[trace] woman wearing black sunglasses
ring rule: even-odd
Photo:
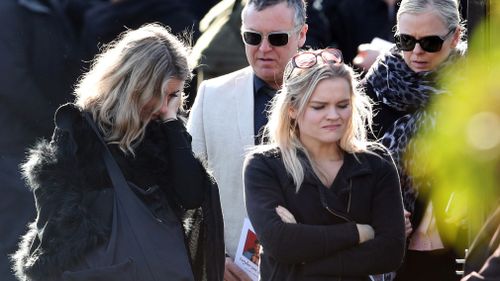
[[[442,281],[458,280],[455,270],[455,255],[450,249],[450,241],[444,240],[442,223],[448,199],[443,202],[431,202],[428,195],[433,192],[432,185],[418,182],[408,172],[406,168],[411,159],[403,157],[412,146],[412,138],[418,130],[424,126],[431,129],[436,112],[428,108],[429,103],[437,96],[447,91],[436,84],[437,76],[444,68],[464,55],[467,44],[461,40],[462,29],[457,0],[403,0],[398,11],[395,40],[396,46],[380,58],[369,71],[363,82],[368,94],[376,103],[375,112],[378,112],[374,119],[374,133],[391,152],[398,166],[405,207],[406,229],[408,240],[408,249],[404,263],[397,274],[396,280],[438,280]]]

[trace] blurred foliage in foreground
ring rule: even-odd
[[[451,91],[449,95],[443,95],[432,103],[439,113],[436,122],[435,130],[420,133],[416,140],[415,153],[406,156],[413,158],[411,169],[416,179],[422,179],[433,182],[431,195],[436,202],[440,202],[448,207],[445,219],[447,227],[441,230],[442,237],[449,242],[459,244],[455,239],[461,227],[468,227],[471,238],[477,233],[489,212],[499,204],[500,186],[500,4],[492,2],[490,21],[479,27],[469,42],[469,51],[467,59],[454,66],[443,78],[443,86]]]

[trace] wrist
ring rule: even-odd
[[[161,121],[163,121],[163,123],[165,123],[177,120],[177,117],[167,117]]]

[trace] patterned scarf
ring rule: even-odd
[[[372,87],[379,101],[384,104],[405,114],[387,129],[381,140],[382,144],[388,148],[394,159],[400,175],[404,202],[406,210],[413,213],[415,201],[418,194],[419,186],[406,171],[405,167],[409,167],[411,159],[406,159],[403,154],[412,149],[412,137],[422,128],[434,130],[436,113],[428,108],[429,103],[437,96],[447,93],[446,89],[438,88],[436,82],[438,73],[464,55],[466,50],[466,44],[460,44],[450,54],[448,58],[434,71],[422,72],[417,73],[410,69],[404,61],[400,51],[395,47],[379,59],[367,74],[367,81]]]

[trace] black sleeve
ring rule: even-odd
[[[266,158],[260,154],[248,157],[244,166],[244,177],[246,208],[251,222],[267,254],[282,263],[298,263],[311,261],[329,256],[340,250],[349,248],[358,244],[359,236],[355,222],[349,222],[327,226],[284,223],[274,209],[279,205],[287,207],[284,197],[281,191],[281,184],[276,175],[286,171],[277,171],[266,162]]]
[[[374,173],[379,176],[375,187],[372,206],[372,219],[370,223],[375,232],[375,238],[351,248],[335,253],[328,257],[321,260],[305,264],[304,269],[304,275],[332,275],[336,276],[365,275],[384,273],[396,270],[400,265],[403,259],[405,246],[405,231],[402,199],[401,194],[399,181],[396,169],[393,164],[384,161],[385,165]]]
[[[200,162],[194,155],[191,148],[191,138],[187,132],[181,120],[174,120],[165,123],[169,145],[168,150],[169,170],[169,174],[172,178],[175,193],[180,201],[184,208],[190,209],[198,207],[202,204],[204,195],[203,188],[204,190],[205,171],[203,166]]]

